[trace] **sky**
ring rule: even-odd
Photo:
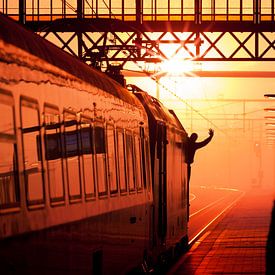
[[[193,166],[191,184],[200,185],[214,185],[238,188],[244,190],[248,189],[254,186],[259,186],[275,190],[275,151],[274,146],[267,145],[266,138],[265,114],[264,108],[275,105],[271,100],[265,100],[263,96],[265,93],[275,91],[275,79],[267,78],[209,78],[172,77],[161,80],[165,88],[160,87],[159,98],[169,108],[174,109],[188,133],[197,132],[201,141],[208,136],[208,129],[213,128],[215,132],[212,142],[197,152]],[[152,85],[151,95],[157,96],[157,88],[150,79],[128,79],[145,90]],[[251,70],[262,70],[262,66],[256,66],[252,64]]]

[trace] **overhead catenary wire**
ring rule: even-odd
[[[75,13],[77,13],[77,8],[73,8],[75,7],[69,3],[69,2],[65,0],[61,0],[62,4],[66,4],[64,5],[66,6]],[[93,14],[97,14],[96,13],[91,5],[88,0],[84,0],[87,5],[88,5],[91,10]]]
[[[85,0],[85,2],[89,7],[91,10],[93,14],[97,14],[96,13],[91,5],[88,0]]]
[[[162,84],[158,78],[145,71],[143,71],[143,72],[160,86],[165,90],[175,97],[176,98],[182,102],[189,108],[194,112],[196,113],[205,120],[218,130],[227,136],[229,136],[225,131],[216,125],[213,121],[209,119],[204,115],[202,114],[190,104],[185,100],[178,95],[166,86]],[[136,65],[140,68],[141,68],[139,64],[136,61]]]

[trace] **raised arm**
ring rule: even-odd
[[[200,142],[198,142],[196,143],[196,147],[197,149],[205,146],[212,140],[214,134],[214,130],[213,129],[209,129],[209,137],[204,140]]]

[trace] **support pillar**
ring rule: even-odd
[[[21,24],[25,24],[26,22],[26,0],[19,0],[19,21]]]
[[[82,32],[77,32],[78,46],[78,56],[81,61],[83,57],[83,37]],[[77,0],[77,18],[80,20],[84,18],[84,4],[83,0]]]

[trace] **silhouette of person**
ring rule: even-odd
[[[273,207],[271,215],[271,221],[268,236],[266,246],[266,274],[269,275],[274,275],[275,273],[275,265],[274,261],[275,259],[275,201],[274,199],[273,206]]]
[[[194,161],[194,157],[196,150],[205,146],[210,142],[213,137],[214,133],[215,132],[211,129],[209,129],[209,137],[204,140],[200,142],[196,142],[198,136],[196,133],[192,133],[188,139],[187,141],[186,150],[186,157],[185,161],[187,164],[187,168],[188,186],[189,186],[190,179],[191,173],[191,165]]]

